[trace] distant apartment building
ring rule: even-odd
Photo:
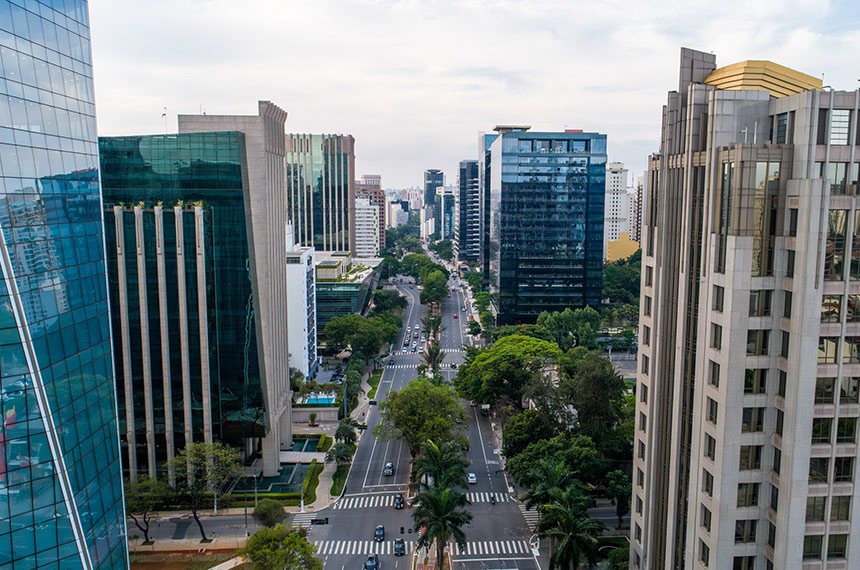
[[[430,240],[436,232],[437,225],[436,220],[433,216],[433,206],[426,206],[420,210],[419,214],[420,216],[420,238],[424,240]]]
[[[316,261],[314,248],[296,246],[292,240],[292,228],[288,225],[286,240],[286,254],[288,321],[288,335],[290,359],[290,366],[300,371],[305,378],[314,378],[319,367],[317,343],[316,287],[315,283]]]
[[[478,167],[481,193],[485,201],[486,224],[482,229],[487,232],[482,260],[491,288],[498,293],[498,323],[503,324],[534,321],[541,311],[555,311],[599,304],[602,292],[603,227],[606,166],[606,134],[578,132],[530,132],[528,126],[497,126],[494,134],[481,134],[479,145],[481,152]]]
[[[630,239],[636,242],[641,242],[641,223],[642,201],[644,193],[645,176],[638,176],[636,180],[636,184],[633,190],[628,193],[628,200],[629,204],[628,215],[628,224]]]
[[[357,198],[367,198],[379,209],[379,248],[383,250],[386,246],[387,210],[386,197],[381,185],[381,175],[362,175],[361,180],[355,183]]]
[[[328,251],[351,250],[355,247],[355,236],[354,213],[356,192],[355,181],[355,141],[351,135],[331,135],[287,134],[286,139],[286,185],[287,213],[294,226],[295,243],[304,247],[314,247],[317,252]]]
[[[611,241],[618,241],[621,233],[629,233],[628,219],[629,211],[629,200],[627,188],[628,171],[622,163],[612,162],[606,165],[606,172],[605,208],[604,215],[604,236],[603,257],[607,259],[607,244]]]
[[[408,202],[398,201],[388,203],[387,223],[389,228],[395,228],[403,225],[407,223],[409,215],[409,211]]]
[[[357,198],[355,205],[355,256],[359,258],[364,258],[375,257],[379,255],[380,244],[379,223],[379,208],[368,198]]]
[[[660,154],[650,156],[643,205],[643,254],[631,532],[631,568],[792,569],[857,568],[860,563],[860,494],[857,485],[860,354],[860,202],[858,186],[860,92],[823,89],[821,80],[767,61],[746,61],[717,69],[714,54],[682,49],[679,90],[670,92],[663,112]]]
[[[455,220],[455,237],[454,244],[457,261],[476,262],[480,259],[480,210],[479,195],[478,160],[464,160],[459,163]]]
[[[124,470],[133,480],[139,474],[174,478],[166,463],[189,442],[225,442],[249,453],[262,452],[264,475],[275,475],[279,469],[279,449],[291,444],[290,397],[287,315],[286,228],[283,169],[271,165],[283,164],[285,111],[268,102],[260,102],[258,116],[179,115],[179,134],[100,138],[111,311]]]

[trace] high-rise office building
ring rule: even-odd
[[[598,304],[601,298],[604,200],[606,168],[606,135],[576,131],[554,132],[530,132],[527,127],[499,126],[492,141],[482,134],[480,145],[487,149],[482,165],[486,170],[480,191],[489,197],[487,262],[491,288],[499,293],[498,322],[502,324],[534,321],[541,311],[555,311]]]
[[[464,160],[459,163],[457,193],[457,208],[455,220],[455,248],[456,256],[459,261],[478,261],[480,256],[480,209],[478,187],[478,162],[474,160]]]
[[[296,246],[293,242],[293,230],[289,226],[286,233],[287,289],[289,341],[290,366],[298,370],[307,378],[314,378],[319,368],[317,345],[316,285],[315,284],[316,260],[314,248]]]
[[[385,194],[381,187],[381,175],[362,175],[361,180],[355,183],[357,198],[368,198],[372,204],[376,206],[379,212],[379,249],[386,248],[387,212]]]
[[[253,453],[262,451],[264,475],[275,475],[279,469],[279,447],[291,444],[287,315],[285,206],[283,198],[284,128],[286,113],[269,102],[259,102],[259,116],[179,115],[179,134],[104,138],[100,140],[105,202],[116,372],[124,440],[124,469],[134,479],[138,473],[174,476],[164,464],[187,444],[198,441],[227,443]]]
[[[440,239],[449,239],[453,240],[455,236],[455,217],[456,213],[455,202],[455,192],[453,187],[440,187],[437,191],[436,202],[435,204],[438,208],[440,214],[437,218],[436,228],[440,233]]]
[[[441,170],[435,169],[427,169],[424,174],[424,207],[435,205],[435,200],[437,188],[444,185],[444,174]]]
[[[294,226],[296,244],[305,247],[314,247],[317,252],[352,251],[355,246],[355,167],[354,138],[350,135],[325,135],[287,134],[286,139],[286,188],[288,215]]]
[[[628,220],[629,210],[629,202],[627,186],[628,171],[622,163],[613,162],[606,165],[606,188],[605,193],[604,228],[603,259],[607,259],[607,244],[611,241],[618,241],[621,233],[629,232]]]
[[[854,568],[860,563],[860,494],[857,490],[858,387],[860,383],[860,217],[858,155],[860,91],[825,91],[818,79],[767,61],[748,61],[717,69],[715,55],[682,49],[679,90],[670,92],[663,113],[660,153],[650,157],[643,208],[643,247],[631,551],[631,568],[665,569],[676,568]]]
[[[379,208],[371,202],[369,198],[357,198],[355,206],[355,256],[358,258],[367,258],[379,256]]]
[[[69,0],[65,2],[0,2],[0,230],[0,266],[3,278],[0,290],[0,489],[0,567],[7,569],[119,569],[128,567],[106,273],[87,1]]]

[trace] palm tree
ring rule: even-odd
[[[349,464],[352,458],[352,451],[350,447],[347,443],[340,442],[331,447],[326,454],[325,459],[326,463],[335,463],[339,466]]]
[[[466,487],[466,475],[465,471],[469,464],[464,456],[459,442],[451,441],[438,445],[429,439],[424,445],[421,453],[414,463],[414,471],[419,478],[425,476],[430,480],[425,483],[428,487],[431,481],[433,486],[448,487]]]
[[[578,567],[583,557],[590,567],[596,563],[598,548],[597,535],[606,527],[600,522],[590,517],[587,513],[588,499],[577,487],[573,486],[561,491],[556,491],[553,501],[541,507],[543,514],[535,529],[540,536],[549,538],[551,542],[550,570],[568,570]]]
[[[357,438],[355,430],[357,423],[353,418],[345,418],[341,420],[335,433],[335,441],[342,442],[348,444],[354,444]]]
[[[463,508],[467,502],[464,494],[448,488],[443,488],[434,486],[417,495],[420,504],[413,512],[414,530],[420,533],[417,547],[429,547],[435,540],[438,564],[441,568],[444,547],[452,538],[461,548],[465,548],[466,538],[462,528],[472,520],[472,515]]]
[[[437,338],[438,334],[443,330],[442,323],[442,318],[441,314],[434,314],[428,311],[428,313],[421,319],[424,331],[428,336],[428,338],[433,339]]]
[[[576,478],[577,472],[571,471],[565,462],[546,457],[540,460],[529,472],[529,479],[534,482],[523,496],[523,503],[529,511],[536,506],[540,509],[544,505],[550,502],[554,490],[565,489],[578,482]]]
[[[446,354],[441,348],[440,342],[434,339],[427,348],[426,352],[422,355],[425,362],[434,374],[437,372]]]

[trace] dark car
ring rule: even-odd
[[[390,462],[385,464],[383,471],[383,475],[386,476],[393,476],[394,474],[394,468],[393,463]]]
[[[397,494],[394,498],[394,508],[397,509],[403,509],[405,505],[404,500],[404,498],[402,494]]]
[[[406,551],[405,542],[403,538],[398,538],[394,540],[393,554],[396,556],[401,556],[405,555]]]
[[[383,525],[378,525],[375,530],[374,535],[374,541],[379,542],[383,542],[384,540],[385,533]]]
[[[369,554],[365,562],[364,567],[365,570],[379,570],[379,560],[377,554]]]

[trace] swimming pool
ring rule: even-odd
[[[315,405],[330,405],[334,403],[336,399],[335,397],[311,397],[306,399],[305,403]]]

